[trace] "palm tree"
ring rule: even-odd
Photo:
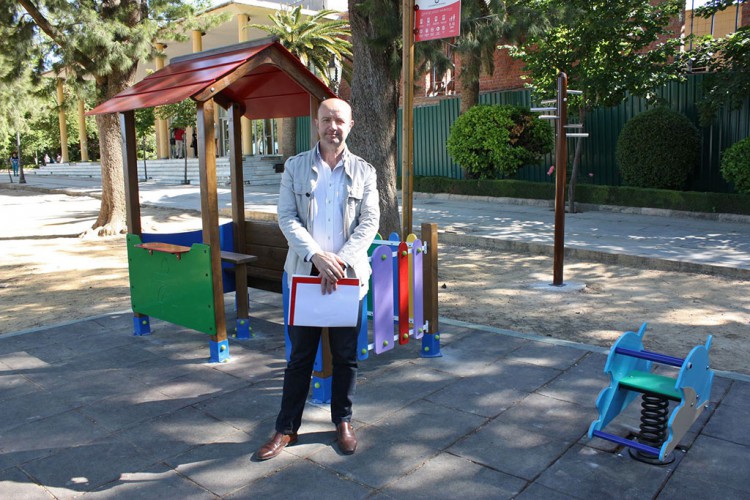
[[[337,64],[341,66],[344,60],[351,60],[351,47],[349,25],[346,20],[327,18],[338,13],[329,9],[319,11],[311,17],[303,17],[301,6],[296,6],[290,11],[280,10],[267,17],[272,21],[271,25],[252,24],[247,27],[259,29],[277,37],[282,45],[298,58],[306,67],[312,71],[327,85],[331,85],[331,77],[328,73],[330,65]],[[296,118],[283,118],[282,123],[281,153],[286,157],[294,154],[296,139]]]

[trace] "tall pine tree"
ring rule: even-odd
[[[38,72],[64,69],[68,78],[80,79],[91,78],[95,81],[98,103],[104,102],[134,83],[138,62],[152,58],[156,53],[154,41],[181,38],[184,31],[197,26],[193,15],[200,4],[187,4],[179,0],[111,0],[90,2],[51,0],[0,0],[0,51],[20,67],[22,62],[33,58]],[[116,114],[96,115],[96,121],[99,135],[102,176],[102,198],[100,212],[91,232],[101,235],[117,234],[125,231],[126,215],[119,120]]]

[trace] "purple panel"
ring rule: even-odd
[[[393,275],[393,260],[391,248],[386,245],[381,245],[374,251],[372,256],[373,328],[374,350],[377,355],[393,348],[394,344],[393,290],[394,286]]]
[[[413,242],[411,251],[413,256],[413,278],[414,332],[414,339],[420,339],[424,334],[424,308],[423,273],[423,260],[422,241],[418,239]]]

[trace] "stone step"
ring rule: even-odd
[[[139,178],[143,179],[147,171],[149,179],[166,184],[183,184],[186,178],[190,184],[198,184],[200,180],[197,159],[187,159],[187,173],[184,159],[173,159],[171,160],[147,160],[145,167],[142,159],[137,162]],[[281,176],[274,165],[281,164],[281,158],[273,157],[268,158],[246,157],[243,162],[243,175],[245,183],[251,185],[279,185]],[[85,163],[54,163],[43,166],[38,169],[29,169],[28,173],[32,175],[58,175],[76,177],[101,178],[101,169],[98,163],[89,162]],[[217,184],[230,184],[229,162],[228,158],[217,158]]]

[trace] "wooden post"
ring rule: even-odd
[[[135,124],[135,112],[131,110],[120,114],[120,121],[122,141],[123,163],[123,173],[125,184],[126,218],[128,233],[138,235],[142,234],[137,165],[137,148]]]
[[[63,78],[57,78],[57,93],[58,113],[59,129],[60,133],[61,161],[63,163],[69,163],[68,142],[68,134],[65,110],[64,109],[64,82]]]
[[[439,329],[438,318],[439,314],[438,307],[438,237],[437,224],[433,223],[422,223],[421,228],[421,241],[427,244],[427,252],[424,256],[423,269],[424,311],[424,317],[428,322],[429,328],[427,333],[432,334],[439,333]]]
[[[311,94],[310,95],[310,148],[314,147],[318,141],[318,134],[316,125],[315,121],[317,118],[319,105],[320,107],[321,100]]]
[[[563,286],[564,239],[565,213],[565,194],[567,159],[567,140],[566,136],[567,108],[567,75],[561,71],[558,77],[557,100],[557,136],[555,165],[556,175],[555,218],[554,245],[553,270],[553,286]]]
[[[244,198],[244,182],[241,145],[242,139],[241,123],[242,113],[239,103],[233,103],[229,111],[230,168],[231,195],[234,243],[234,251],[238,253],[246,253]],[[246,265],[236,267],[235,277],[236,283],[236,291],[237,319],[248,319],[248,301],[247,274]],[[244,273],[239,272],[244,269]]]
[[[407,236],[412,232],[413,186],[413,78],[414,67],[413,63],[414,55],[414,0],[403,0],[402,8],[403,12],[403,22],[402,26],[403,44],[402,67],[403,95],[402,130],[402,240],[406,240]]]
[[[83,100],[78,100],[78,112],[79,134],[80,153],[82,162],[89,162],[88,149],[87,132],[86,128],[85,111],[85,104]]]
[[[199,148],[199,164],[203,242],[210,247],[214,312],[216,320],[216,334],[210,337],[216,343],[226,341],[226,320],[225,316],[221,264],[221,257],[218,218],[218,201],[216,167],[216,152],[214,126],[214,120],[215,102],[211,99],[204,102],[198,102],[198,139],[203,146]]]

